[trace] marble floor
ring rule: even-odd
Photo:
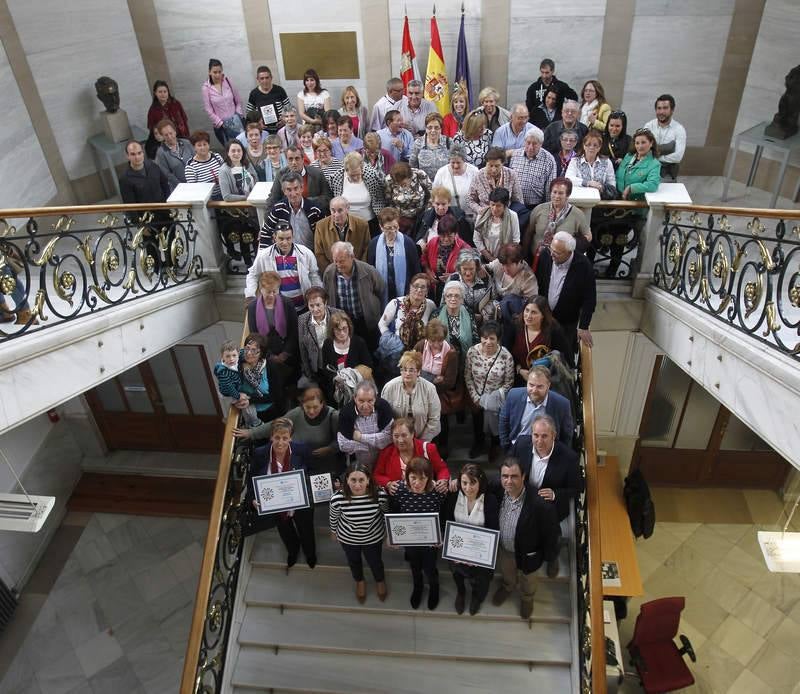
[[[774,492],[755,490],[710,490],[718,505],[715,522],[688,522],[686,518],[703,518],[704,494],[660,488],[654,494],[657,517],[662,517],[650,539],[637,541],[637,552],[646,595],[629,601],[627,619],[618,624],[623,648],[630,640],[641,604],[655,598],[679,595],[686,596],[686,606],[682,614],[680,632],[689,636],[697,656],[697,663],[687,662],[696,679],[695,686],[681,691],[720,694],[800,694],[800,574],[772,574],[767,570],[756,537],[757,529],[778,529],[776,523],[783,517],[784,505]],[[620,691],[625,693],[642,692],[636,680],[628,677]],[[726,522],[722,514],[726,509],[736,522]],[[681,504],[669,504],[670,498],[679,499]]]
[[[113,514],[69,513],[58,532],[55,554],[50,550],[24,592],[17,615],[0,642],[0,692],[6,694],[161,694],[178,691],[206,530],[208,521]],[[53,561],[61,567],[49,582],[41,573],[53,573]],[[58,563],[59,548],[63,557]]]

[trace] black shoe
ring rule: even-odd
[[[548,578],[556,578],[559,573],[559,559],[558,558],[547,562],[546,570],[546,574]]]
[[[307,558],[307,563],[310,569],[314,569],[317,563],[317,558],[318,557],[315,556]]]
[[[410,598],[410,603],[413,609],[417,610],[421,603],[423,588],[423,584],[418,584],[420,585],[415,585]]]
[[[461,592],[458,592],[456,597],[454,606],[458,615],[463,614],[465,607],[465,593]]]
[[[298,553],[293,553],[295,554],[290,554],[287,559],[287,568],[291,568],[292,567],[296,564],[298,557]]]
[[[485,452],[485,442],[481,441],[482,442],[476,442],[469,450],[468,455],[470,459],[474,459],[478,457]]]
[[[479,612],[482,602],[483,601],[479,599],[473,594],[470,601],[469,612],[470,615],[473,616]]]
[[[439,583],[435,584],[431,584],[429,588],[428,607],[429,610],[435,610],[439,603]]]

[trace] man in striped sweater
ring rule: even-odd
[[[283,176],[280,183],[283,189],[284,197],[273,205],[262,227],[259,240],[259,248],[263,249],[270,245],[274,242],[274,235],[280,224],[293,228],[295,241],[309,249],[314,249],[314,236],[316,224],[324,215],[322,209],[307,198],[303,197],[303,182],[299,173],[289,172]],[[277,181],[272,185],[278,185]]]
[[[294,242],[294,233],[292,227],[283,222],[279,222],[274,235],[274,244],[260,249],[248,273],[246,280],[245,297],[248,304],[255,298],[258,290],[258,281],[262,272],[275,270],[281,278],[280,294],[292,301],[298,314],[306,310],[304,298],[305,292],[313,286],[322,286],[315,255],[309,248]]]

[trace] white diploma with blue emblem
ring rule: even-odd
[[[500,534],[498,530],[472,525],[448,521],[445,528],[442,557],[449,560],[465,563],[494,570],[499,543]]]
[[[441,544],[441,532],[438,513],[410,513],[408,514],[385,514],[387,533],[389,543],[396,546],[433,546]]]
[[[264,515],[290,511],[310,507],[309,499],[304,470],[293,470],[287,472],[253,477],[252,481],[259,515]]]

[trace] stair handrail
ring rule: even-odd
[[[221,691],[222,677],[236,591],[243,539],[239,522],[239,507],[241,484],[244,476],[235,464],[235,439],[232,432],[239,422],[239,412],[231,406],[227,417],[202,561],[184,662],[180,690],[180,694],[203,694]],[[220,555],[224,550],[236,556],[235,564],[224,567],[230,570],[229,578],[225,577],[222,584],[229,594],[223,596],[227,603],[214,600],[213,585]],[[213,656],[208,657],[211,652],[201,653],[208,628],[218,635]],[[225,524],[230,531],[226,539],[228,546],[221,548]],[[203,680],[207,674],[215,684],[211,690]],[[246,315],[241,344],[243,345],[247,331]]]
[[[665,204],[664,209],[668,211],[689,212],[694,212],[707,214],[730,215],[749,217],[754,217],[776,219],[787,219],[800,220],[800,210],[792,209],[754,208],[717,206],[689,204]]]
[[[0,220],[26,218],[46,216],[53,216],[104,213],[120,213],[156,210],[189,209],[192,203],[175,202],[171,203],[144,203],[128,204],[124,203],[80,205],[21,208],[8,208],[0,209]]]
[[[594,386],[592,349],[581,341],[580,348],[580,380],[582,415],[582,433],[583,437],[586,493],[586,510],[588,529],[588,584],[590,619],[589,635],[579,634],[580,646],[583,650],[588,635],[591,652],[591,681],[584,690],[596,694],[606,694],[607,690],[602,578],[601,573],[601,551],[599,490],[597,470],[597,447],[595,421]]]

